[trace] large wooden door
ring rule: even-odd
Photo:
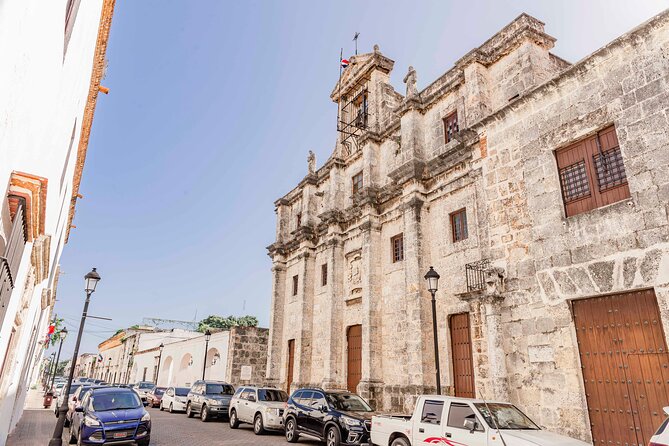
[[[662,407],[667,405],[669,372],[667,366],[666,344],[654,291],[644,290],[627,293],[581,300],[573,302],[573,313],[592,435],[594,445],[646,445],[655,430],[664,419]]]
[[[362,325],[353,325],[348,328],[347,335],[347,388],[350,392],[355,392],[362,376]]]
[[[290,388],[293,381],[294,367],[295,345],[295,341],[296,340],[292,339],[288,341],[288,358],[287,371],[286,386],[286,390],[290,395]]]
[[[451,342],[455,396],[461,397],[476,398],[475,389],[473,365],[470,329],[470,322],[469,313],[450,315],[450,328]]]

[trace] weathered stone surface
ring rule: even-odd
[[[659,265],[663,252],[657,248],[646,253],[640,265],[639,270],[644,281],[648,282],[652,282],[658,274]]]
[[[605,262],[596,262],[588,265],[588,269],[597,287],[603,292],[610,291],[613,286],[613,275],[614,261],[607,261]]]

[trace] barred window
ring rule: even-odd
[[[585,162],[582,160],[574,164],[561,169],[560,170],[560,178],[562,186],[562,192],[565,203],[568,203],[590,195],[590,190]]]
[[[405,260],[404,259],[403,235],[404,234],[399,234],[391,238],[391,243],[392,259],[393,263]]]
[[[327,263],[321,265],[321,286],[325,286],[327,285],[327,281],[328,267]]]
[[[295,296],[298,294],[298,275],[294,275],[292,279],[292,295]]]
[[[459,131],[459,126],[458,121],[457,110],[449,115],[444,119],[445,141],[447,143],[451,141]]]
[[[363,187],[363,174],[364,173],[360,172],[359,173],[353,176],[352,179],[352,193],[355,194],[360,191]]]
[[[567,147],[556,151],[556,156],[561,189],[567,217],[617,202],[630,197],[623,160],[614,125]]]

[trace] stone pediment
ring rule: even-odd
[[[361,82],[368,78],[372,71],[377,70],[381,71],[385,73],[390,73],[394,65],[394,61],[382,55],[376,44],[373,52],[351,56],[349,59],[349,66],[343,70],[340,81],[334,87],[330,97],[334,102],[338,102],[340,93],[345,94],[351,89]]]

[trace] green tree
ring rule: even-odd
[[[213,315],[212,314],[198,323],[197,331],[204,332],[209,329],[229,330],[231,328],[236,326],[249,327],[256,327],[258,324],[258,319],[254,316],[248,315],[240,317],[230,316],[225,317]]]
[[[53,346],[58,344],[60,340],[63,327],[63,319],[61,318],[56,318],[51,322],[54,326],[54,332],[51,336],[50,341],[50,345]]]

